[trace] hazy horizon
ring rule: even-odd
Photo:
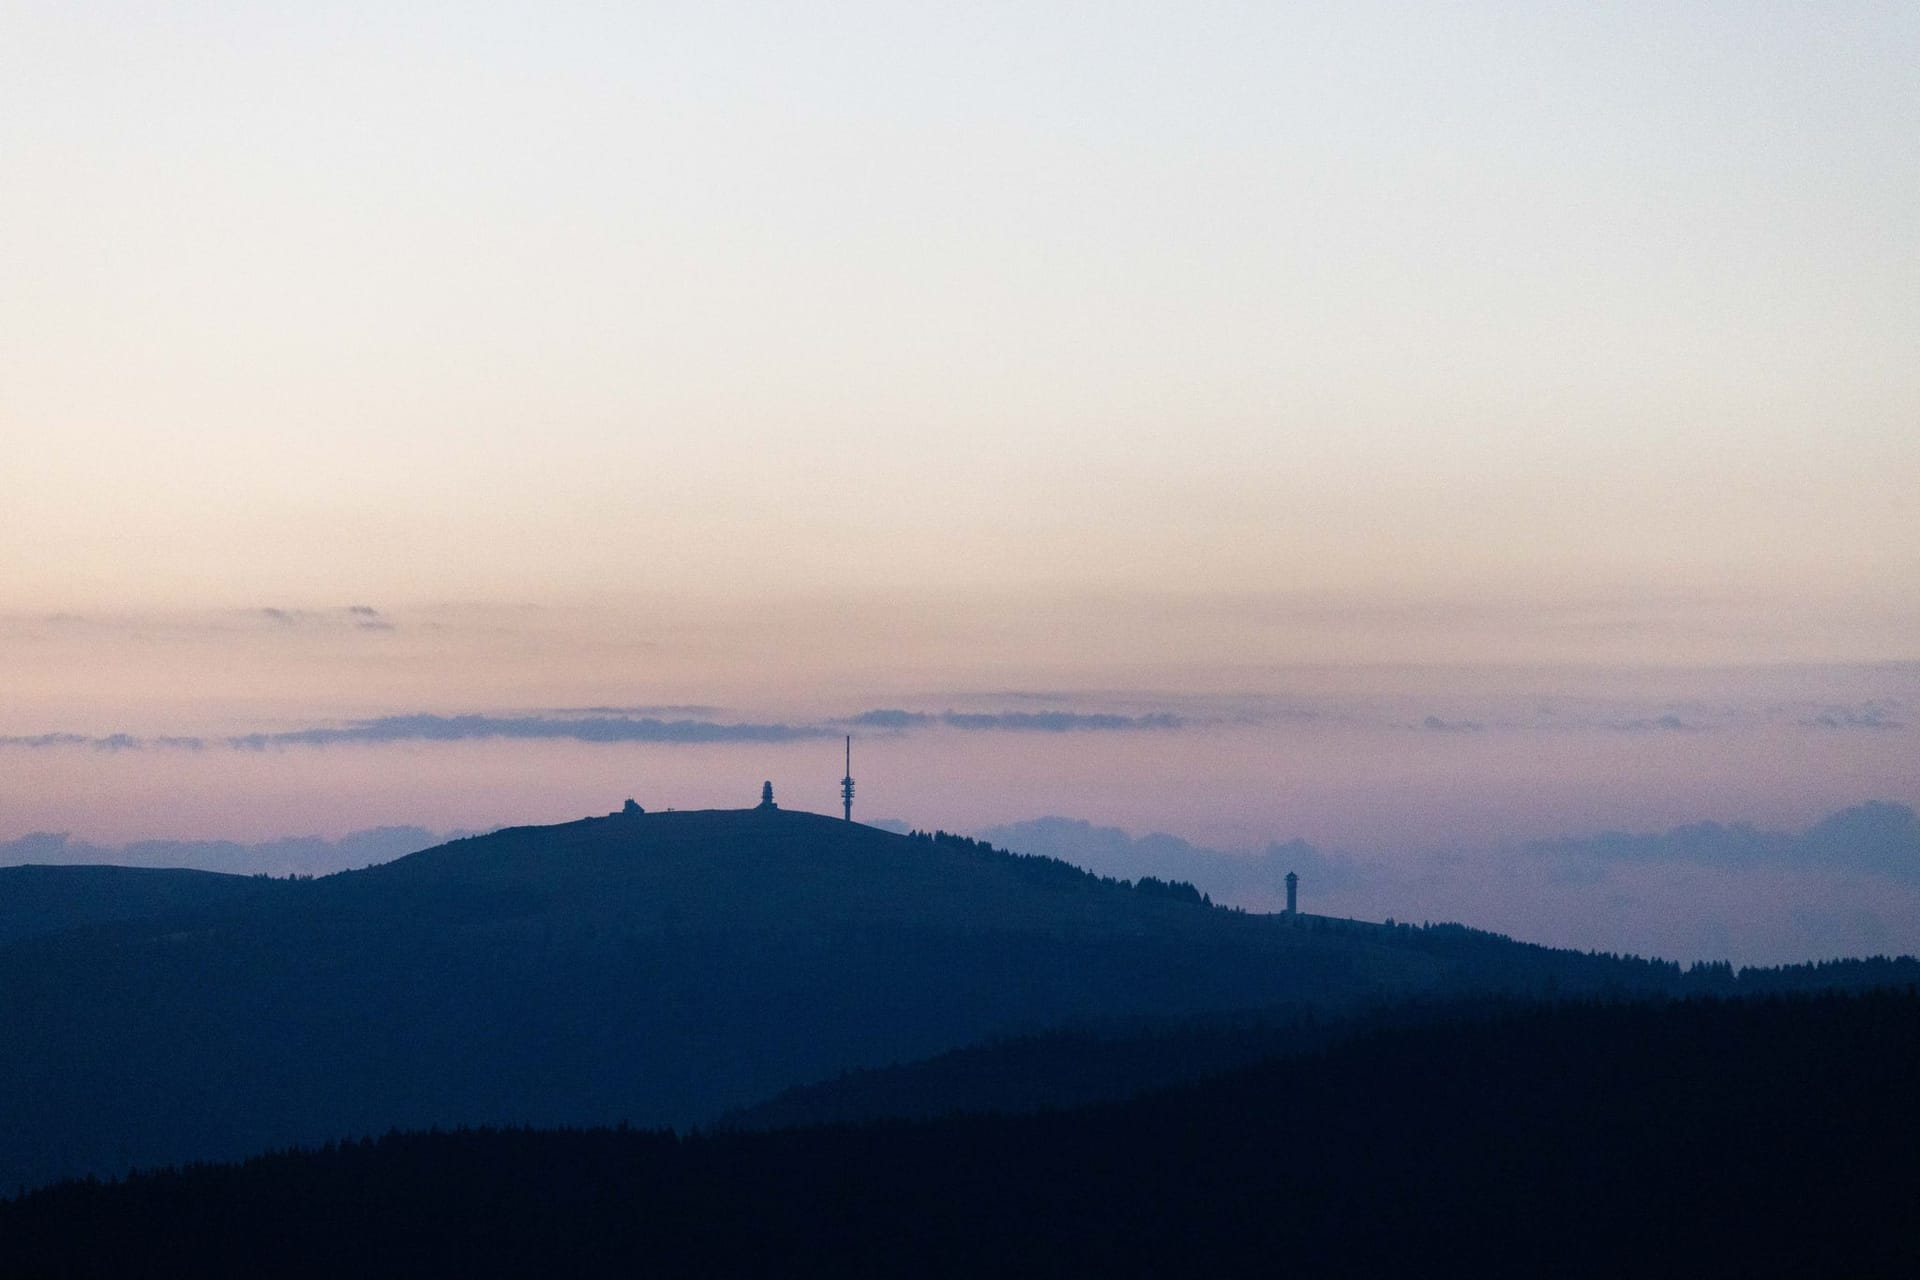
[[[1418,5],[533,6],[156,7],[110,2],[0,12],[0,442],[0,842],[52,830],[84,840],[333,838],[383,824],[459,830],[600,813],[628,795],[685,808],[745,803],[764,777],[800,807],[834,809],[839,734],[856,733],[860,812],[973,831],[1055,815],[1232,850],[1297,839],[1379,860],[1720,821],[1794,832],[1865,800],[1920,806],[1920,360],[1919,11],[1892,5],[1437,9]],[[1542,888],[1531,924],[1581,937],[1585,909]],[[1719,884],[1635,888],[1701,910],[1721,911]]]
[[[1304,910],[1316,914],[1375,920],[1457,921],[1545,945],[1664,958],[1686,964],[1712,960],[1759,966],[1920,951],[1920,817],[1907,805],[1866,800],[1789,831],[1747,822],[1694,822],[1662,831],[1610,830],[1484,846],[1412,844],[1386,851],[1317,846],[1297,837],[1259,847],[1212,848],[1160,830],[1132,832],[1054,813],[960,831],[1016,852],[1045,854],[1121,880],[1149,876],[1192,883],[1220,904],[1262,913],[1282,910],[1287,874],[1299,873]],[[197,869],[244,875],[322,875],[376,865],[472,832],[389,825],[328,837],[293,832],[258,841],[147,839],[105,846],[58,831],[0,840],[0,866],[94,864]],[[936,829],[939,823],[865,815],[862,820],[895,831]],[[715,807],[746,808],[748,796]]]

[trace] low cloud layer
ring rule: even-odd
[[[318,628],[346,626],[356,630],[374,632],[390,632],[397,629],[396,624],[375,607],[364,604],[355,604],[336,609],[314,610],[268,606],[258,610],[259,617],[279,628]]]
[[[1130,880],[1145,876],[1188,881],[1220,902],[1264,911],[1284,900],[1286,874],[1293,872],[1322,893],[1345,890],[1358,886],[1368,874],[1366,866],[1354,859],[1324,852],[1300,839],[1270,844],[1263,849],[1231,851],[1204,847],[1162,832],[1135,837],[1118,828],[1097,826],[1083,820],[1052,816],[980,830],[976,837],[1014,851],[1055,857],[1101,874]]]
[[[106,753],[150,749],[199,750],[504,739],[646,744],[779,743],[830,737],[850,730],[1045,735],[1268,730],[1278,733],[1317,723],[1389,734],[1495,738],[1504,736],[1713,737],[1765,731],[1806,734],[1860,733],[1888,738],[1911,732],[1908,699],[1885,697],[1856,702],[1680,701],[1493,695],[1432,701],[1391,696],[1270,697],[1266,696],[1056,694],[953,695],[944,710],[880,706],[844,716],[823,712],[792,720],[744,712],[740,720],[705,704],[601,704],[461,714],[402,713],[361,720],[203,736],[176,734],[84,733],[66,729],[0,735],[0,749],[88,748]],[[355,605],[323,615],[260,609],[275,627],[305,627],[317,616],[328,625],[382,629],[390,624],[373,606]]]
[[[1706,726],[1686,720],[1677,714],[1667,713],[1656,716],[1632,718],[1613,722],[1604,726],[1622,732],[1634,733],[1701,732]]]
[[[1061,733],[1087,731],[1154,730],[1182,728],[1185,722],[1181,717],[1167,713],[1128,715],[1051,710],[1030,712],[969,713],[951,710],[935,713],[877,708],[849,718],[845,723],[854,726],[901,730],[924,727],[941,726],[963,730]]]
[[[637,711],[702,712],[712,708],[690,706],[649,708],[589,707],[557,712],[510,715],[421,713],[389,716],[343,724],[205,738],[182,736],[91,735],[62,732],[0,737],[0,747],[35,749],[84,747],[108,752],[164,748],[200,750],[212,745],[250,751],[299,746],[376,745],[404,742],[451,742],[489,739],[566,740],[587,743],[706,744],[776,744],[836,736],[850,727],[904,731],[941,727],[972,731],[1057,733],[1178,729],[1187,722],[1167,713],[1128,715],[1055,711],[981,713],[874,710],[844,719],[819,722],[726,722],[695,715],[632,714]]]
[[[1425,731],[1453,733],[1480,732],[1485,729],[1485,725],[1479,721],[1467,720],[1449,720],[1433,715],[1427,715],[1420,725]]]
[[[510,716],[421,714],[384,717],[348,725],[236,736],[227,740],[234,748],[259,750],[271,747],[494,739],[560,739],[594,743],[780,743],[827,736],[832,730],[810,725],[731,723],[692,719],[668,720],[618,715],[569,717],[534,715]]]
[[[1590,862],[1683,863],[1731,869],[1772,867],[1781,869],[1843,871],[1920,882],[1920,820],[1909,806],[1884,802],[1870,802],[1835,812],[1802,832],[1764,831],[1747,824],[1695,823],[1657,833],[1635,834],[1610,832],[1590,837],[1537,842],[1524,846],[1528,852],[1547,858]]]
[[[590,743],[708,744],[713,743],[783,743],[831,736],[839,731],[825,726],[776,723],[738,723],[616,715],[531,715],[515,716],[415,714],[384,717],[340,725],[234,735],[218,738],[53,733],[23,736],[0,736],[0,747],[37,749],[81,747],[110,752],[155,749],[203,750],[212,745],[245,751],[304,746],[379,745],[407,742],[451,742],[492,739],[563,740]]]
[[[168,735],[143,737],[121,733],[106,735],[87,735],[63,732],[33,735],[0,736],[0,747],[35,749],[82,747],[108,752],[154,748],[202,751],[208,744],[208,739],[196,736]]]
[[[1005,848],[1053,856],[1105,875],[1134,879],[1146,875],[1190,881],[1221,904],[1271,912],[1284,904],[1286,872],[1299,873],[1301,907],[1308,912],[1369,919],[1454,920],[1553,945],[1691,960],[1730,959],[1743,964],[1776,964],[1837,956],[1920,952],[1920,819],[1904,804],[1872,802],[1841,810],[1800,831],[1764,831],[1747,824],[1694,824],[1659,833],[1613,833],[1500,848],[1413,850],[1367,860],[1323,851],[1299,839],[1254,850],[1212,850],[1163,833],[1140,836],[1070,818],[1051,817],[990,828],[975,834]]]
[[[1831,706],[1796,722],[1802,727],[1837,730],[1891,731],[1905,728],[1904,722],[1897,718],[1891,705],[1878,702],[1869,702],[1853,706]]]

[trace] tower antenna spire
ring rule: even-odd
[[[841,787],[845,820],[851,822],[855,783],[851,773],[851,738],[849,734],[846,739],[846,773],[841,782]]]

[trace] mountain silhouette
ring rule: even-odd
[[[37,888],[0,955],[0,1188],[410,1128],[490,1124],[698,1124],[792,1086],[1002,1038],[1081,1024],[1310,1006],[1327,1017],[1385,999],[1491,992],[1667,991],[1682,983],[1676,965],[1552,951],[1473,932],[1251,915],[1208,906],[1187,886],[1105,880],[1051,859],[1011,855],[959,837],[900,835],[803,812],[764,809],[619,815],[465,838],[379,866],[302,882],[206,876],[130,880],[100,868],[33,868],[7,874]]]

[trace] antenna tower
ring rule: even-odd
[[[841,787],[844,811],[846,821],[850,822],[853,803],[855,782],[851,774],[850,754],[851,748],[851,739],[849,734],[846,740],[846,774],[841,781]]]

